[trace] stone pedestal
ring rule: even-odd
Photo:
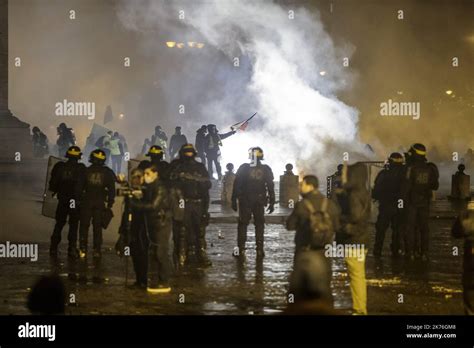
[[[22,162],[32,158],[32,146],[30,132],[30,125],[13,116],[8,107],[8,53],[8,0],[0,0],[0,163],[5,163]]]

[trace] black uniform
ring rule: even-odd
[[[273,181],[274,177],[271,168],[267,165],[262,164],[259,160],[255,166],[248,164],[242,164],[237,171],[234,183],[232,196],[233,206],[238,199],[239,207],[238,234],[237,243],[241,255],[245,249],[245,245],[247,237],[247,227],[253,214],[255,229],[255,233],[257,252],[263,253],[264,235],[264,212],[266,204],[275,205],[275,200],[274,185]]]
[[[221,154],[220,150],[220,146],[223,146],[221,141],[227,138],[235,133],[235,131],[231,131],[227,133],[221,134],[217,132],[212,132],[210,128],[209,133],[205,139],[205,152],[207,159],[207,166],[209,174],[212,179],[213,171],[213,162],[215,165],[216,171],[218,175],[219,181],[222,177],[222,173],[220,163],[218,158]]]
[[[427,163],[425,157],[413,155],[407,165],[406,176],[404,179],[402,187],[402,196],[405,197],[406,219],[405,239],[407,256],[412,257],[419,253],[423,257],[428,257],[429,235],[429,219],[430,203],[432,196],[432,191],[438,189],[439,185],[439,174],[436,166],[432,163]],[[418,232],[419,234],[419,245],[416,244]]]
[[[174,187],[184,202],[184,209],[182,223],[175,221],[174,232],[174,239],[176,250],[181,266],[187,257],[193,246],[199,254],[200,262],[209,263],[205,250],[206,246],[205,235],[205,229],[208,224],[209,215],[208,212],[210,199],[209,198],[209,190],[211,186],[208,173],[204,165],[198,162],[193,158],[184,157],[171,162],[171,170],[170,177]]]
[[[115,198],[115,175],[111,169],[103,165],[97,164],[93,164],[85,169],[85,174],[79,179],[77,187],[78,197],[81,197],[80,232],[80,249],[86,252],[88,244],[88,232],[91,221],[93,226],[93,248],[95,252],[99,252],[102,244],[102,226],[103,216],[105,209],[105,203],[107,203],[107,208],[112,208]]]
[[[168,252],[171,233],[171,218],[172,216],[169,190],[165,186],[160,180],[157,180],[150,184],[145,184],[143,200],[131,199],[131,205],[133,210],[137,210],[144,213],[146,231],[148,238],[148,287],[155,288],[168,285],[169,278],[171,271]]]
[[[392,240],[391,247],[392,255],[398,255],[401,247],[402,237],[400,233],[401,229],[402,207],[398,205],[401,198],[401,187],[405,173],[405,167],[401,164],[391,163],[378,174],[375,180],[374,188],[372,192],[372,198],[379,202],[379,212],[375,226],[376,232],[374,250],[374,256],[381,256],[386,230],[391,226],[392,234]]]
[[[58,199],[58,204],[56,212],[56,222],[53,233],[51,237],[51,251],[55,252],[61,240],[61,233],[63,228],[66,223],[69,215],[69,231],[68,235],[69,247],[69,251],[76,250],[77,236],[79,221],[79,203],[76,199],[74,188],[76,187],[79,178],[84,175],[86,167],[76,159],[70,159],[66,162],[59,162],[53,167],[49,184],[49,190],[56,194]]]

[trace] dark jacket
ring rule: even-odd
[[[222,146],[222,142],[221,141],[229,137],[235,133],[235,131],[231,131],[223,134],[215,133],[209,133],[205,138],[205,146],[204,150],[206,154],[210,154],[212,155],[219,154],[220,152],[220,146]]]
[[[173,183],[173,187],[179,191],[184,199],[201,199],[208,207],[209,203],[209,190],[212,186],[207,169],[203,164],[191,158],[182,158],[174,161],[170,164],[170,179]]]
[[[107,202],[108,207],[112,207],[115,199],[115,184],[116,178],[114,172],[108,167],[103,165],[93,164],[86,168],[83,175],[79,179],[76,186],[77,197],[81,199],[84,202]]]
[[[143,198],[139,200],[135,198],[131,200],[131,206],[134,211],[138,210],[144,213],[148,229],[156,230],[165,225],[168,226],[171,221],[171,216],[172,216],[169,190],[166,187],[160,180],[157,180],[150,184],[145,184],[143,191],[144,191]]]
[[[403,165],[399,164],[393,164],[379,172],[375,180],[374,187],[372,191],[372,199],[379,201],[381,205],[390,205],[397,204],[397,201],[402,198],[401,189],[405,174],[405,169]]]
[[[49,184],[49,191],[56,193],[59,200],[65,199],[68,200],[74,198],[76,193],[75,188],[80,178],[83,177],[86,169],[85,165],[74,160],[69,160],[65,162],[60,162],[56,163],[52,170],[50,179]]]
[[[427,162],[423,157],[418,159],[414,159],[411,163],[407,165],[406,174],[402,186],[402,194],[406,201],[407,205],[418,207],[423,206],[429,206],[432,196],[432,191],[438,190],[439,184],[439,173],[435,164]]]
[[[195,145],[195,147],[198,154],[202,154],[205,152],[206,144],[206,136],[205,131],[204,131],[200,129],[196,132]]]
[[[296,250],[299,250],[305,247],[309,247],[311,240],[310,212],[303,201],[298,201],[295,206],[294,209],[286,222],[286,228],[289,230],[296,230],[295,241]],[[335,202],[329,199],[328,200],[326,211],[331,219],[334,232],[340,228],[339,218],[340,214],[339,208]],[[308,200],[312,205],[316,211],[321,211],[323,200],[325,198],[319,191],[315,190],[303,196],[303,200]],[[319,247],[324,248],[324,244]]]
[[[233,202],[235,199],[253,201],[257,200],[264,204],[268,203],[273,204],[275,203],[274,180],[273,172],[269,166],[259,163],[255,167],[247,163],[241,165],[237,171],[233,187],[232,198]]]
[[[343,180],[342,188],[337,191],[335,197],[341,210],[341,216],[340,218],[341,228],[336,235],[337,242],[345,244],[367,244],[369,235],[368,230],[368,222],[370,217],[371,201],[370,194],[366,186],[367,185],[368,171],[365,164],[359,163],[347,167],[347,180]]]

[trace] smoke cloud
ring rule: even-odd
[[[150,37],[166,30],[170,41],[203,41],[205,46],[198,55],[188,53],[192,48],[173,48],[176,55],[185,54],[178,71],[166,80],[161,82],[167,92],[167,105],[171,108],[181,105],[188,105],[198,112],[186,123],[197,127],[201,122],[216,123],[223,133],[226,127],[259,111],[247,130],[225,140],[222,149],[223,161],[239,164],[247,160],[247,149],[252,146],[260,146],[264,149],[266,161],[279,171],[289,162],[295,162],[299,171],[325,172],[336,163],[329,160],[330,155],[338,149],[340,155],[332,156],[333,160],[341,162],[343,151],[363,151],[357,140],[358,111],[337,99],[336,93],[351,86],[352,77],[342,65],[342,57],[349,57],[351,52],[337,49],[323,27],[317,13],[301,7],[286,8],[274,2],[237,1],[175,2],[170,4],[160,1],[142,1],[138,2],[122,1],[118,9],[118,16],[126,28],[141,33],[146,44],[143,49],[150,50]],[[156,49],[162,50],[166,42],[160,42]],[[163,65],[157,64],[156,69],[163,69]]]

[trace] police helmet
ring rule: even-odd
[[[426,155],[426,148],[423,144],[419,143],[416,143],[412,145],[408,153],[412,156],[416,156],[425,157]]]
[[[104,151],[100,149],[95,149],[97,150],[93,150],[90,154],[89,162],[91,163],[100,164],[104,164],[106,160],[106,155]]]
[[[66,152],[65,157],[68,158],[74,158],[79,159],[82,157],[82,153],[80,148],[77,146],[70,146]]]
[[[388,159],[389,163],[394,164],[402,164],[403,162],[403,157],[400,153],[396,152],[392,153],[391,153]]]
[[[162,147],[157,145],[152,145],[154,146],[151,146],[146,156],[152,157],[156,156],[163,157],[164,152]]]
[[[249,159],[253,159],[255,157],[261,160],[263,160],[264,156],[263,150],[259,147],[253,147],[249,149]]]
[[[197,152],[193,144],[188,143],[183,145],[180,150],[180,157],[184,157],[193,158],[197,155]]]

